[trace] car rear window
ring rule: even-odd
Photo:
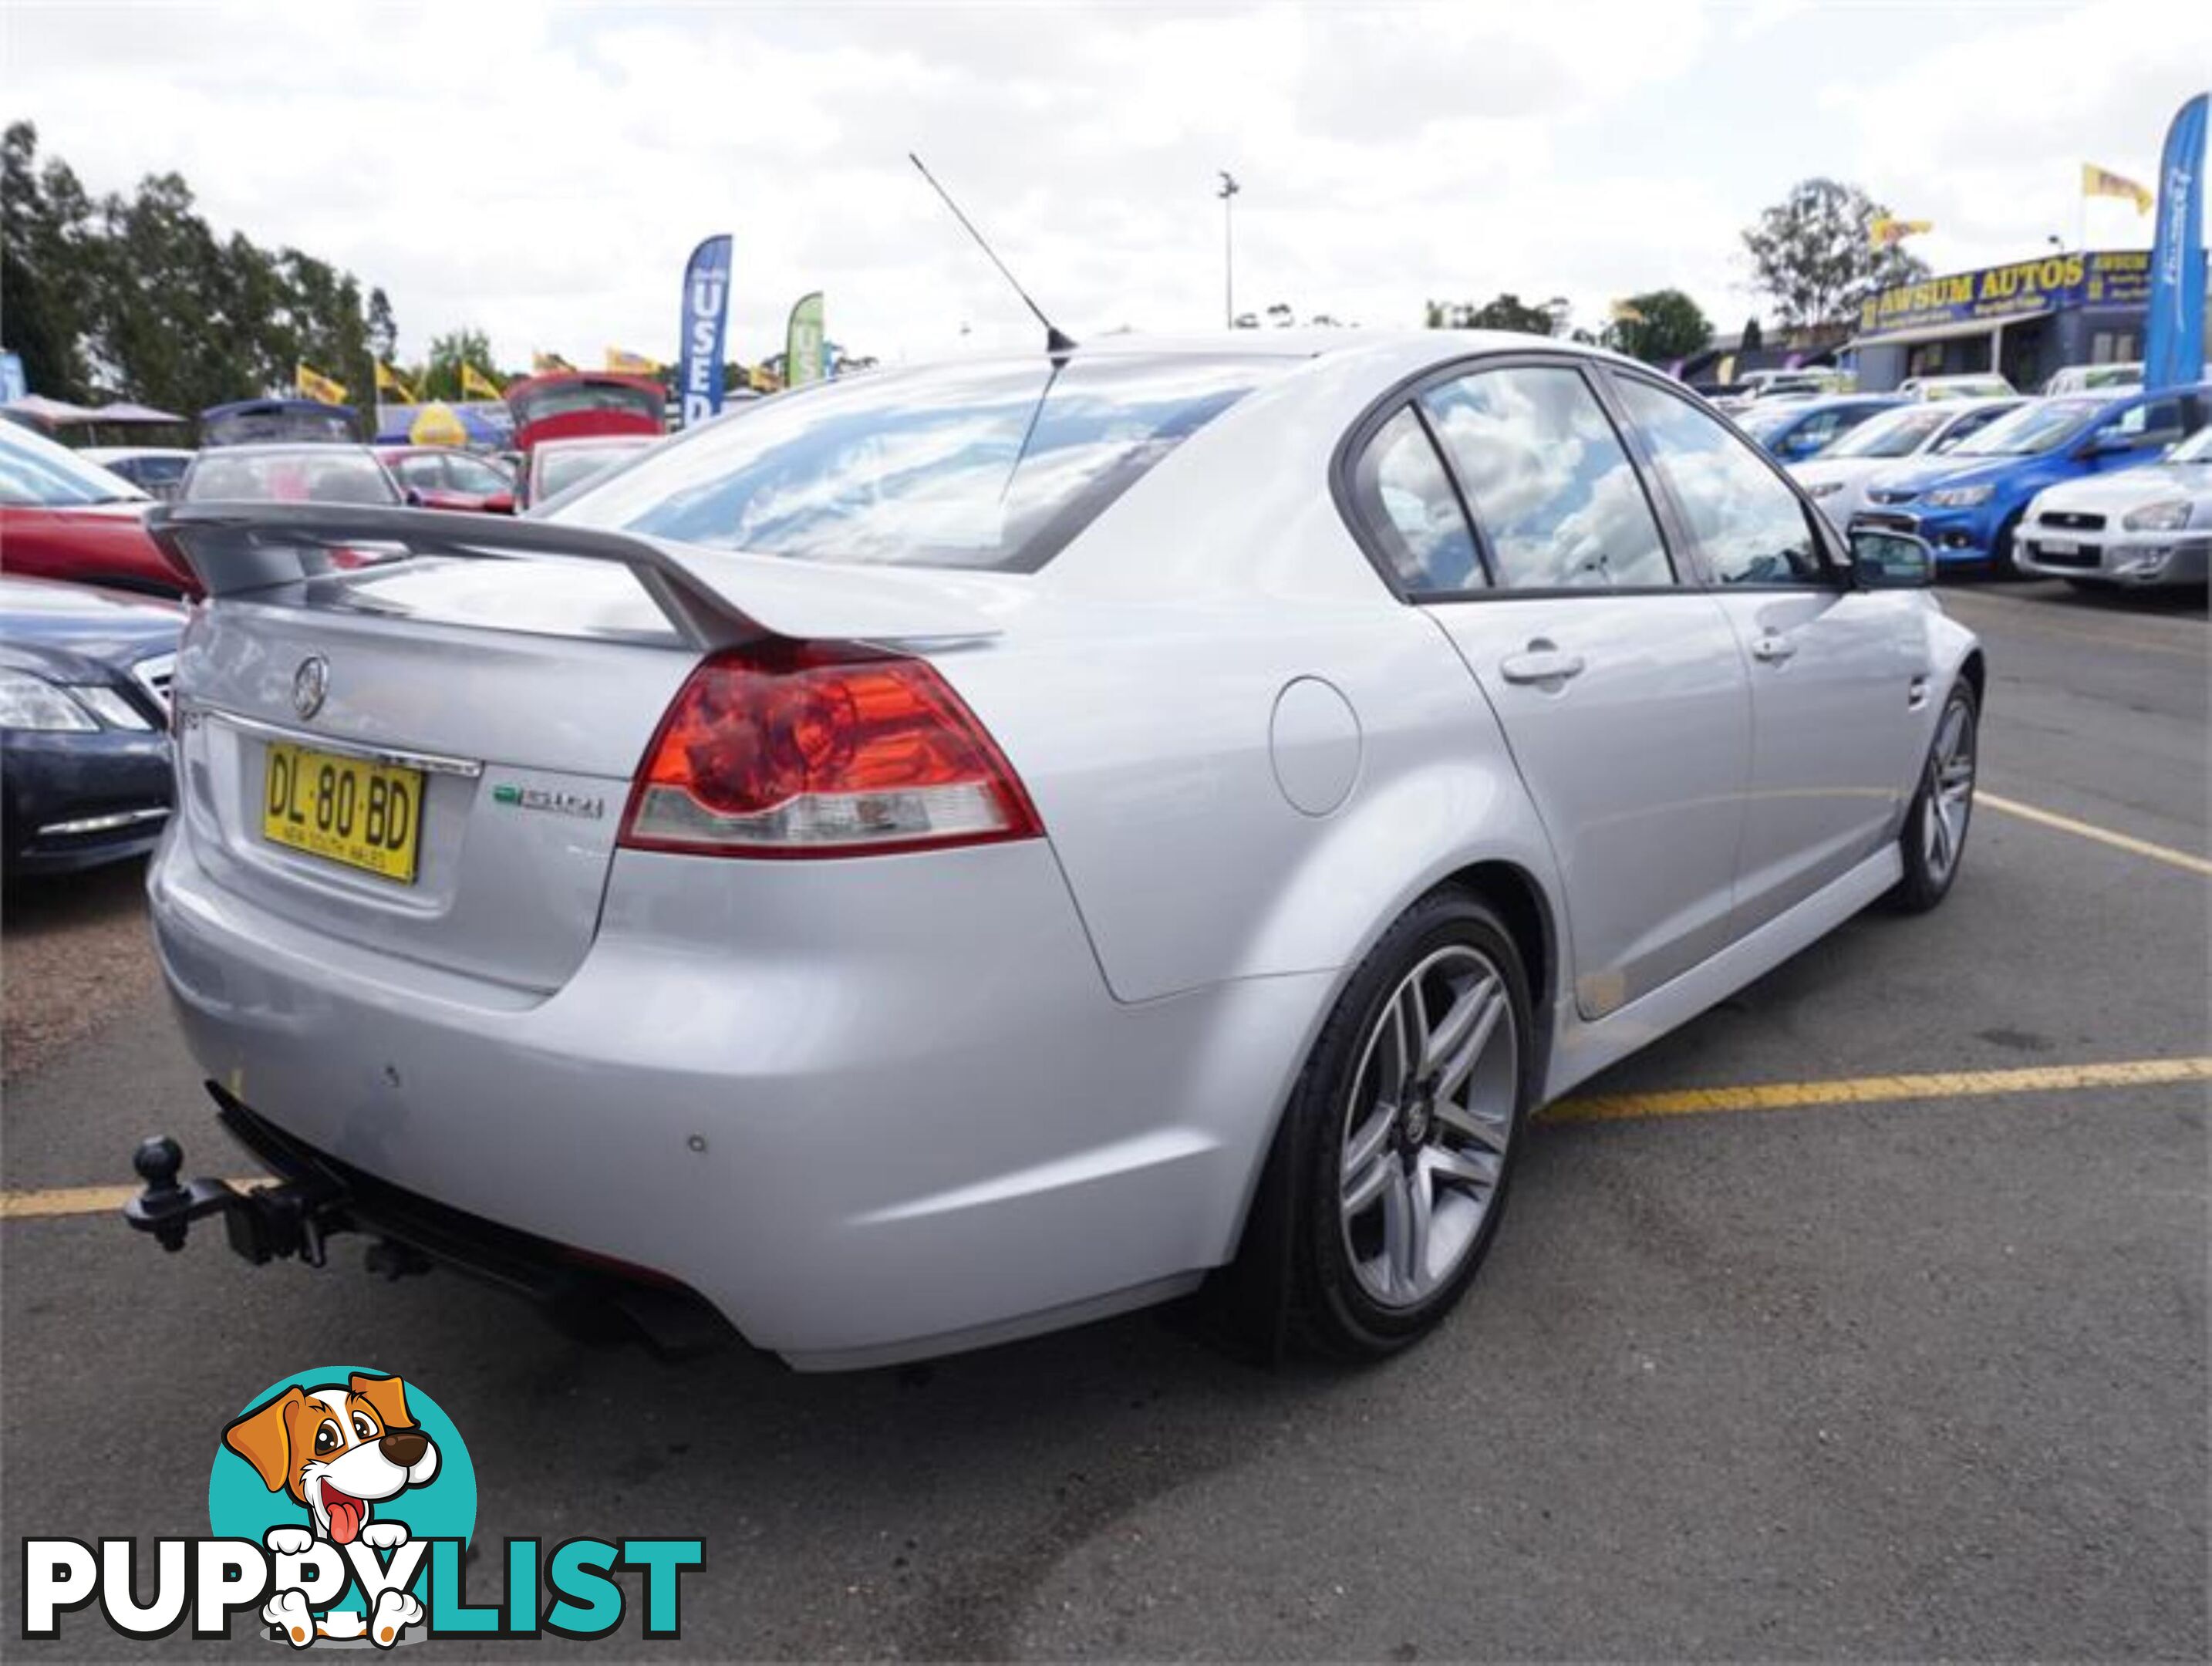
[[[750,405],[577,492],[547,519],[802,560],[1035,572],[1174,447],[1294,360],[1256,356],[1080,358],[1057,367],[1041,355],[1036,361],[987,362],[866,375]]]

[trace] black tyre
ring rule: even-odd
[[[1291,1100],[1284,1132],[1291,1169],[1291,1315],[1294,1334],[1323,1351],[1353,1359],[1380,1359],[1431,1330],[1463,1295],[1496,1233],[1540,1069],[1525,970],[1510,935],[1491,908],[1468,893],[1445,889],[1424,898],[1394,925],[1354,973],[1316,1043]]]
[[[1940,716],[1918,785],[1899,836],[1905,875],[1887,898],[1899,912],[1921,913],[1934,909],[1948,892],[1961,864],[1971,821],[1978,755],[1978,702],[1972,684],[1962,681],[1952,688]]]

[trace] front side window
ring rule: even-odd
[[[1824,577],[1820,547],[1803,503],[1767,463],[1718,422],[1686,401],[1637,378],[1618,377],[1615,382],[1626,407],[1719,582],[1727,585],[1767,585],[1820,582]]]
[[[1525,366],[1475,372],[1430,389],[1420,397],[1490,547],[1500,587],[1511,589],[1664,587],[1674,581],[1657,523],[1638,476],[1601,406],[1579,372],[1568,367]]]
[[[1480,588],[1487,582],[1468,523],[1441,461],[1416,412],[1407,407],[1386,422],[1364,449],[1354,473],[1353,496],[1401,586],[1417,594]]]
[[[456,453],[447,456],[445,460],[447,475],[455,489],[481,496],[491,496],[511,490],[512,483],[506,475],[493,465],[477,458]]]
[[[444,481],[440,458],[428,454],[416,454],[400,458],[395,471],[403,485],[417,490],[435,491],[444,489]]]

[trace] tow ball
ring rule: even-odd
[[[221,1179],[202,1177],[178,1184],[184,1156],[178,1142],[166,1135],[143,1140],[134,1152],[133,1167],[144,1183],[143,1190],[124,1206],[124,1215],[132,1227],[152,1234],[166,1251],[181,1250],[193,1221],[221,1213],[231,1250],[257,1265],[278,1258],[296,1257],[309,1266],[324,1266],[327,1237],[356,1229],[345,1210],[343,1191],[335,1183],[309,1177],[241,1192]]]

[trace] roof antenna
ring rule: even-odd
[[[1039,322],[1046,327],[1048,353],[1058,360],[1074,351],[1079,344],[1052,324],[949,194],[915,153],[909,152],[910,161]]]

